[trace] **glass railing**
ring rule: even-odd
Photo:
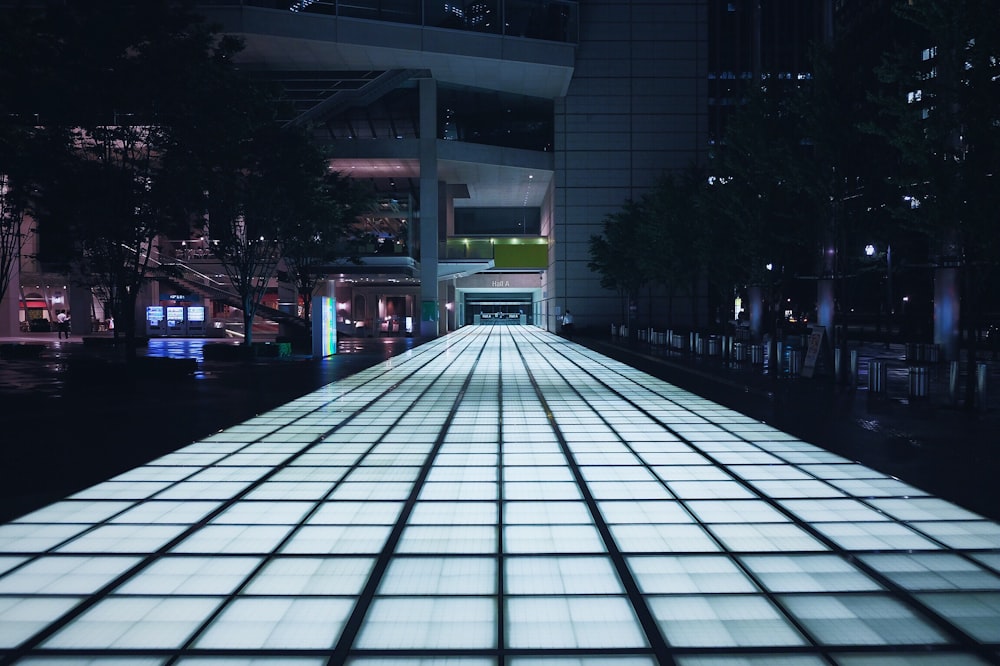
[[[240,5],[282,9],[293,11],[407,24],[577,44],[579,16],[578,2],[566,0],[475,0],[448,3],[438,0],[431,2],[424,0],[200,0],[199,5]]]
[[[439,261],[494,261],[494,268],[523,269],[535,269],[540,270],[546,268],[548,263],[548,241],[546,237],[538,236],[513,236],[509,237],[452,237],[439,245]]]

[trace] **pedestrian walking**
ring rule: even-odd
[[[70,316],[63,310],[59,310],[56,316],[57,326],[57,335],[58,339],[69,338],[70,328]]]

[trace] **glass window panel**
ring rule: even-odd
[[[196,641],[195,646],[199,648],[238,649],[328,649],[335,644],[354,605],[353,600],[334,598],[240,598],[229,604]]]
[[[511,597],[506,599],[507,634],[508,647],[515,649],[542,649],[563,648],[590,649],[641,648],[647,645],[644,634],[634,614],[633,608],[624,597],[587,596],[583,597]]]
[[[494,598],[463,597],[459,598],[425,597],[410,598],[387,597],[374,600],[354,645],[361,649],[490,649],[496,648],[496,627],[497,617],[496,602]]]
[[[752,595],[720,595],[716,596],[677,596],[653,597],[649,599],[650,608],[669,644],[680,647],[702,647],[706,648],[735,647],[793,646],[805,644],[805,640],[778,610],[765,597]]]
[[[614,594],[624,593],[621,583],[609,559],[604,557],[568,556],[566,557],[508,557],[505,561],[505,585],[507,594],[522,595]]]
[[[396,557],[391,561],[379,588],[379,594],[400,596],[405,595],[491,595],[496,593],[496,560],[488,557],[452,557],[430,558]]]

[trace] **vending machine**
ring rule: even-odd
[[[186,309],[187,335],[191,336],[201,336],[205,335],[205,306],[188,306]]]
[[[186,308],[183,306],[166,306],[166,331],[168,335],[186,335],[187,330],[186,326],[185,313]]]
[[[160,336],[164,335],[166,331],[165,318],[165,310],[163,306],[155,305],[151,305],[146,307],[146,332],[148,336]]]

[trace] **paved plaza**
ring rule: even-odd
[[[978,664],[1000,662],[1000,525],[964,508],[574,343],[529,326],[472,327],[435,339],[0,526],[0,662],[23,664],[453,664],[457,665],[736,664]]]

